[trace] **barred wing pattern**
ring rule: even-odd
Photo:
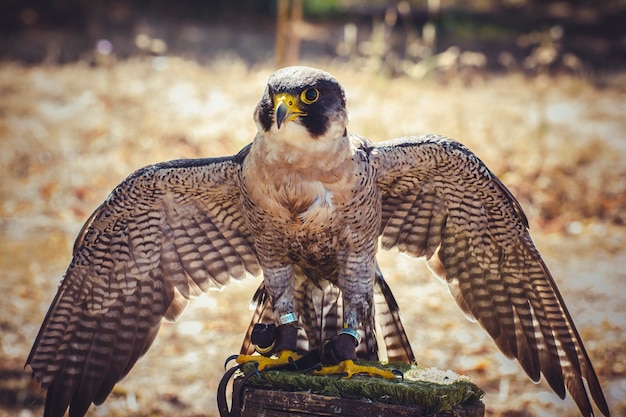
[[[305,278],[305,274],[300,268],[296,268],[296,302],[301,328],[298,334],[298,352],[303,353],[309,350],[318,348],[326,340],[336,335],[343,328],[343,305],[339,288],[322,279],[322,287],[316,286],[317,279],[310,280]],[[415,359],[412,349],[399,315],[399,308],[391,291],[377,265],[374,290],[375,318],[376,328],[380,330],[380,336],[385,346],[386,358],[389,362],[414,363]],[[253,327],[257,322],[274,323],[274,315],[269,298],[262,283],[253,297],[252,306],[255,310],[241,348],[241,354],[252,354],[255,350],[250,340]],[[375,332],[360,327],[359,331],[363,341],[357,348],[357,357],[369,360],[377,360],[380,356]]]
[[[527,221],[519,204],[506,188],[473,153],[457,142],[437,135],[398,139],[378,144],[371,155],[378,167],[378,185],[383,195],[382,246],[387,249],[394,247],[415,257],[425,256],[432,270],[448,283],[453,296],[468,318],[477,320],[493,339],[500,350],[510,358],[515,358],[534,382],[542,375],[557,394],[563,399],[567,389],[584,416],[593,416],[593,411],[582,379],[587,382],[591,396],[602,413],[609,417],[609,410],[594,370],[573,322],[554,281],[529,235]]]
[[[244,225],[239,206],[238,174],[240,161],[245,155],[246,149],[236,157],[173,161],[143,168],[130,176],[116,188],[85,224],[75,244],[73,258],[43,324],[27,360],[35,377],[47,391],[45,416],[61,417],[70,405],[70,416],[83,416],[91,403],[100,404],[106,399],[113,387],[148,349],[157,333],[162,319],[175,320],[187,304],[190,297],[211,288],[224,286],[231,277],[239,279],[246,276],[246,272],[258,274],[260,270],[250,235]]]

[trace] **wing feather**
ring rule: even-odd
[[[126,375],[135,363],[150,347],[163,319],[174,320],[182,313],[190,297],[208,289],[225,285],[231,277],[239,279],[246,276],[246,272],[257,274],[259,269],[250,233],[246,228],[239,207],[238,175],[240,164],[247,152],[246,147],[238,156],[223,158],[173,161],[144,168],[131,175],[119,185],[87,221],[75,243],[73,258],[38,335],[27,361],[35,377],[47,392],[45,416],[60,417],[70,407],[70,417],[83,416],[91,403],[102,403],[118,381]]]
[[[414,256],[426,256],[431,269],[448,283],[455,300],[468,317],[477,320],[504,354],[517,360],[532,380],[538,381],[541,374],[558,395],[563,398],[567,389],[584,416],[593,415],[584,380],[597,407],[605,416],[609,416],[609,410],[596,375],[580,337],[553,279],[528,233],[528,223],[521,207],[510,192],[477,157],[461,144],[443,137],[431,135],[422,137],[402,138],[380,144],[372,149],[371,156],[378,169],[377,184],[383,196],[381,235],[382,246],[387,249],[395,247]]]

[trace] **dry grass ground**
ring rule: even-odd
[[[252,139],[255,130],[251,117],[271,69],[267,67],[250,69],[235,60],[217,62],[208,67],[170,58],[146,59],[93,68],[79,63],[60,67],[24,67],[10,63],[0,64],[0,270],[0,417],[41,415],[41,396],[22,371],[25,359],[71,254],[73,240],[88,215],[125,176],[143,165],[171,159],[232,154]],[[434,132],[457,138],[473,149],[518,196],[530,219],[533,235],[559,285],[581,333],[615,415],[626,415],[626,292],[623,284],[626,276],[626,212],[626,93],[624,89],[598,89],[581,79],[537,77],[530,80],[516,75],[475,79],[470,85],[401,79],[391,80],[336,65],[326,65],[345,84],[353,129],[377,141],[401,135]],[[226,356],[237,352],[249,319],[248,301],[259,280],[250,279],[196,300],[177,325],[165,324],[154,346],[119,385],[104,406],[91,410],[91,416],[216,416],[215,393]],[[516,365],[503,360],[483,331],[463,318],[441,284],[431,275],[423,262],[385,252],[380,262],[396,296],[420,363],[466,373],[488,393],[485,402],[490,416],[577,416],[572,401],[560,402],[544,383],[534,386]]]

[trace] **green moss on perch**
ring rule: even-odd
[[[376,362],[367,362],[367,364],[386,369],[398,369],[404,373],[404,380],[397,378],[393,380],[364,376],[358,376],[348,379],[332,376],[315,376],[299,372],[277,371],[266,371],[256,377],[252,364],[242,367],[243,374],[251,377],[244,383],[247,388],[285,392],[280,401],[286,405],[286,415],[359,415],[346,412],[322,414],[314,412],[308,413],[304,410],[295,410],[297,402],[286,393],[298,393],[344,400],[340,408],[348,408],[356,412],[360,405],[351,406],[346,400],[356,400],[361,404],[377,404],[384,409],[386,404],[398,413],[401,407],[422,411],[403,415],[455,415],[482,416],[485,408],[480,401],[485,393],[467,378],[450,371],[443,371],[432,368],[426,369],[415,365],[401,364],[386,365]],[[255,406],[263,406],[263,399],[254,398]],[[474,411],[464,414],[458,412],[466,407]],[[262,395],[269,402],[273,396],[265,395],[267,391]],[[322,404],[330,404],[331,400],[322,400]],[[311,406],[316,401],[308,401]],[[277,412],[274,415],[280,415],[277,410],[271,409]],[[244,400],[243,408],[247,407]],[[445,411],[454,411],[449,414]]]

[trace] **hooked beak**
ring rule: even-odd
[[[300,101],[288,94],[284,93],[276,96],[274,102],[276,124],[279,130],[282,125],[299,117],[305,116],[308,114],[298,108],[297,103]]]

